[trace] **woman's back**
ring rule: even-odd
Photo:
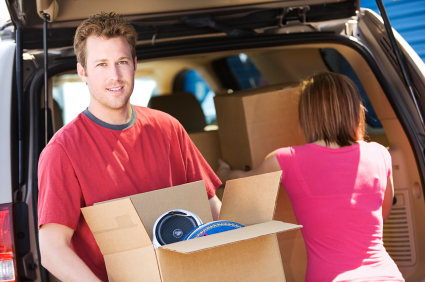
[[[382,210],[382,205],[388,178],[391,172],[391,158],[387,150],[377,143],[367,143],[361,141],[352,146],[334,149],[313,144],[279,149],[275,153],[283,172],[282,183],[287,191],[292,203],[294,211],[299,223],[304,226],[302,230],[307,247],[308,263],[306,281],[404,281],[398,269],[383,247],[382,236],[383,223]]]

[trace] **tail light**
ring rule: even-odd
[[[2,204],[0,207],[0,281],[11,281],[15,282],[15,269],[16,267],[14,251],[13,229],[12,210],[12,204]]]

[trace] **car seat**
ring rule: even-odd
[[[180,92],[169,95],[164,95],[151,97],[147,107],[165,112],[169,114],[178,120],[183,126],[188,133],[199,132],[204,131],[206,124],[205,116],[203,112],[202,108],[199,102],[194,95],[184,92]]]

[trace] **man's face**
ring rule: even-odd
[[[89,107],[98,110],[118,110],[128,106],[129,99],[133,91],[137,58],[133,62],[129,44],[123,36],[108,39],[92,36],[88,36],[86,43],[86,67],[85,71],[79,62],[77,66],[78,73],[81,79],[87,83],[91,97]]]

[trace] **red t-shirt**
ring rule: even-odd
[[[72,249],[102,281],[107,281],[107,275],[103,257],[81,212],[81,208],[99,202],[169,187],[200,180],[205,180],[208,197],[214,197],[216,188],[222,184],[195,146],[179,122],[168,114],[147,108],[134,106],[132,110],[132,119],[125,125],[110,125],[99,120],[86,110],[75,119],[56,133],[40,156],[38,173],[39,183],[38,216],[38,228],[47,223],[56,223],[70,227],[75,231],[71,241]]]

